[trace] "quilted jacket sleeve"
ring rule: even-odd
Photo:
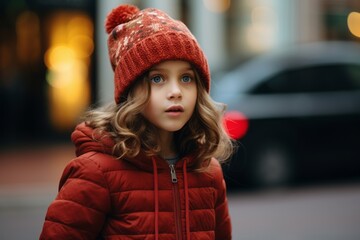
[[[61,239],[71,240],[72,239],[96,239],[101,230],[105,220],[106,215],[110,208],[110,195],[102,172],[97,164],[89,159],[83,158],[79,158],[70,162],[65,169],[61,178],[57,197],[50,205],[46,214],[45,220],[40,238],[40,240]]]
[[[217,190],[217,199],[215,212],[216,216],[216,227],[215,238],[218,240],[228,240],[232,239],[231,232],[232,231],[231,222],[230,216],[228,208],[228,204],[226,194],[226,187],[221,168],[219,163],[216,160],[214,172],[215,180],[215,186]]]

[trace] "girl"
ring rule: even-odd
[[[231,239],[231,225],[224,181],[220,165],[216,159],[227,159],[231,153],[232,145],[221,125],[221,109],[215,105],[209,96],[210,76],[207,61],[196,40],[183,23],[172,19],[164,13],[156,9],[146,9],[141,11],[133,5],[121,5],[110,13],[106,20],[106,29],[109,36],[108,44],[110,58],[115,74],[115,104],[88,112],[85,117],[85,121],[77,126],[71,137],[76,147],[77,157],[67,165],[60,181],[58,197],[49,206],[40,239],[202,239]]]

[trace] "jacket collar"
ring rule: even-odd
[[[86,153],[91,152],[96,152],[103,153],[114,156],[113,152],[113,148],[115,144],[114,140],[109,136],[107,134],[103,134],[99,136],[95,134],[94,129],[88,126],[84,122],[77,125],[75,129],[71,135],[71,139],[75,145],[76,151],[76,157]],[[141,151],[136,157],[123,159],[136,166],[136,167],[149,172],[153,172],[153,168],[152,157],[156,161],[158,170],[160,171],[164,170],[168,171],[169,167],[168,163],[165,160],[158,156],[152,156],[154,157],[147,156],[145,152]],[[184,161],[186,161],[187,166],[192,166],[195,160],[193,156],[189,155],[181,158],[175,166],[180,169]]]

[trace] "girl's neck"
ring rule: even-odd
[[[177,152],[173,142],[173,133],[171,132],[167,132],[167,131],[165,132],[159,132],[159,136],[161,149],[160,155],[165,159],[167,158],[171,158],[176,157],[178,153]]]

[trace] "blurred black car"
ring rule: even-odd
[[[228,164],[224,165],[224,174],[228,185],[244,187],[267,187],[280,186],[304,180],[339,179],[360,176],[360,44],[347,42],[319,42],[301,45],[278,52],[274,52],[263,55],[244,63],[213,81],[211,94],[214,100],[226,103],[228,114],[225,121],[229,132],[238,141],[238,149]]]

